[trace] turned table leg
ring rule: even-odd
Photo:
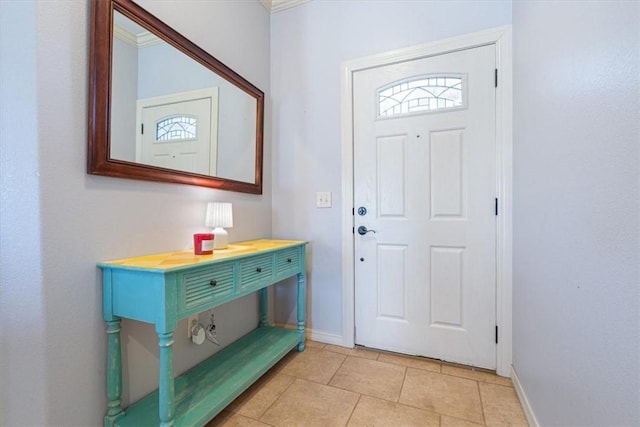
[[[172,349],[173,343],[173,331],[163,333],[158,332],[160,364],[159,365],[159,415],[161,427],[168,427],[173,425],[175,414],[175,395],[173,369],[173,353]]]
[[[299,352],[303,351],[305,347],[305,332],[306,310],[306,276],[305,272],[304,267],[302,272],[298,274],[297,291],[297,328],[299,336],[299,342],[297,348]]]
[[[260,321],[259,326],[261,327],[268,326],[268,288],[262,288],[260,291]]]
[[[107,384],[108,410],[104,420],[104,426],[113,426],[116,419],[123,414],[121,405],[122,383],[121,358],[121,343],[120,339],[121,321],[118,317],[112,320],[106,321],[107,329],[106,329],[108,340],[107,367]]]

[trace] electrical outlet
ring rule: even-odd
[[[188,329],[187,334],[187,338],[191,338],[192,334],[192,331],[193,323],[199,321],[199,317],[198,314],[195,314],[188,317],[188,326],[187,324]]]

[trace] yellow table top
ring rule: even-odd
[[[102,267],[117,267],[168,270],[197,264],[223,260],[238,256],[254,254],[258,252],[264,252],[307,243],[306,241],[262,239],[258,240],[229,244],[226,249],[215,249],[213,254],[209,255],[195,255],[193,250],[187,250],[156,254],[123,259],[104,262],[97,264]]]

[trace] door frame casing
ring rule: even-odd
[[[496,89],[496,190],[499,201],[496,228],[496,325],[499,331],[496,353],[496,373],[507,377],[511,376],[512,352],[512,173],[512,39],[511,26],[502,26],[496,28],[347,61],[342,64],[342,161],[342,265],[343,301],[342,314],[343,322],[342,345],[351,348],[355,343],[355,326],[354,225],[354,178],[353,151],[354,147],[353,110],[353,76],[357,71],[488,45],[494,45],[496,50],[496,67],[498,71],[498,85]]]

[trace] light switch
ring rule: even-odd
[[[328,208],[332,206],[331,199],[331,192],[317,192],[317,207],[324,208]]]

